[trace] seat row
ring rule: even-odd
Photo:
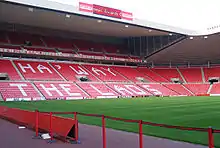
[[[131,97],[156,96],[187,96],[207,94],[208,90],[210,86],[207,84],[188,84],[184,85],[176,84],[135,84],[109,83],[103,84],[105,83],[82,83],[60,82],[54,82],[36,81],[32,82],[8,81],[6,82],[1,80],[0,85],[0,97],[5,101],[28,100],[26,101],[35,100],[42,100],[61,99],[68,100],[88,98],[108,98]],[[210,93],[214,95],[220,94],[220,90],[219,88],[220,84],[215,84],[212,89]]]
[[[108,82],[132,82],[139,83],[137,82],[152,83],[171,83],[173,78],[177,78],[180,81],[184,83],[205,83],[209,81],[209,79],[214,77],[219,78],[220,76],[220,67],[205,68],[152,68],[140,67],[118,66],[97,65],[87,64],[72,63],[56,62],[49,62],[41,61],[43,62],[36,61],[14,60],[5,60],[1,59],[0,62],[0,73],[8,73],[10,80],[21,80],[23,79],[28,80],[65,81],[73,81],[78,82],[80,77],[86,77],[90,81],[97,82],[101,81]]]

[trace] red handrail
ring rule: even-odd
[[[39,113],[44,113],[52,115],[53,114],[74,114],[74,118],[78,121],[77,119],[77,115],[87,116],[92,117],[97,117],[102,119],[102,126],[103,144],[103,148],[106,148],[106,140],[105,119],[127,122],[132,123],[138,123],[139,125],[139,148],[143,148],[143,136],[142,125],[147,125],[161,127],[174,129],[192,131],[206,132],[208,133],[209,141],[209,148],[214,148],[214,142],[213,133],[220,133],[220,130],[211,128],[212,127],[206,128],[188,127],[171,125],[163,124],[156,123],[143,121],[141,120],[127,119],[116,117],[107,116],[103,115],[95,114],[82,113],[78,112],[41,112]],[[40,111],[36,111],[36,125],[38,121],[38,112]],[[36,128],[36,136],[37,134],[38,130]],[[78,135],[77,133],[76,139],[78,139]],[[38,127],[37,125],[34,127]],[[78,128],[78,127],[79,126],[75,127]],[[51,122],[50,124],[52,124]]]

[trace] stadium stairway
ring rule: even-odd
[[[208,90],[210,86],[210,84],[195,83],[194,84],[190,83],[191,84],[184,84],[185,86],[186,87],[196,95],[207,95],[208,94]]]
[[[201,66],[202,79],[202,82],[205,83],[206,82],[205,77],[204,70]]]
[[[180,76],[184,83],[187,83],[185,78],[181,72],[178,67],[176,68]]]

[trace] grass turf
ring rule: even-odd
[[[126,99],[108,99],[86,100],[65,101],[61,100],[53,101],[25,102],[0,102],[0,105],[30,110],[34,110],[37,109],[41,111],[74,111],[86,113],[102,114],[115,117],[119,117],[129,119],[141,119],[145,121],[175,125],[195,127],[204,127],[206,128],[210,126],[214,128],[220,129],[220,97],[184,97],[160,98],[152,97],[150,98]],[[203,132],[182,131],[174,129],[168,129],[159,127],[155,127],[144,125],[143,130],[144,134],[151,135],[159,137],[163,137],[176,140],[185,141],[193,143],[197,143],[207,145],[208,141],[208,134]],[[138,124],[132,123],[127,123],[116,121],[106,120],[107,127],[115,129],[123,130],[131,132],[138,132]],[[79,116],[79,122],[82,123],[101,126],[101,120],[94,117]],[[220,148],[220,140],[216,140],[220,138],[218,134],[214,134],[215,142],[215,146]],[[70,115],[71,117],[74,115]]]

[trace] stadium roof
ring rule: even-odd
[[[208,61],[212,63],[219,63],[220,61],[220,53],[219,49],[220,45],[220,35],[219,33],[207,36],[189,37],[159,52],[155,52],[155,53],[148,56],[147,60],[148,62],[152,62],[155,64],[167,64],[171,63],[180,64],[186,64],[189,62],[192,64],[206,64],[209,62]]]
[[[40,8],[31,8],[27,6],[18,4],[14,4],[6,2],[0,2],[0,22],[5,22],[15,24],[20,24],[38,27],[50,28],[53,29],[69,31],[74,32],[80,32],[94,34],[110,36],[120,37],[151,36],[164,35],[168,35],[171,33],[165,31],[149,28],[141,26],[129,25],[124,23],[107,20],[101,20],[98,18],[94,18],[86,16],[79,15],[62,12]]]

